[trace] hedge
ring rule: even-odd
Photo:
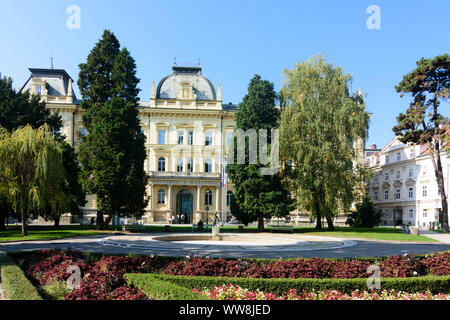
[[[22,270],[16,264],[13,259],[9,256],[5,255],[6,256],[0,256],[0,274],[3,288],[5,292],[7,299],[12,300],[42,300],[42,298],[35,287],[27,278]]]
[[[126,274],[124,277],[128,284],[140,289],[144,293],[149,297],[158,300],[210,300],[209,298],[194,292],[191,290],[185,287],[172,282],[154,277],[153,274]]]
[[[367,279],[358,278],[354,279],[309,279],[305,278],[297,279],[276,278],[272,279],[250,278],[213,277],[197,276],[172,276],[160,274],[126,274],[127,279],[132,279],[132,283],[136,286],[142,288],[156,281],[163,281],[178,285],[184,288],[195,289],[211,288],[215,286],[220,286],[228,284],[233,284],[252,291],[259,290],[277,295],[282,295],[286,293],[291,289],[296,289],[299,291],[307,291],[338,290],[342,293],[350,293],[356,290],[362,291],[367,290]],[[443,293],[443,294],[450,293],[450,276],[425,276],[421,277],[401,278],[381,278],[381,290],[388,290],[402,291],[410,293],[423,292],[429,291],[434,294]],[[159,285],[164,285],[164,283],[159,282]]]

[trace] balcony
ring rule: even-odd
[[[168,172],[150,171],[149,175],[151,179],[152,178],[166,178],[181,179],[179,178],[188,179],[217,179],[219,180],[221,178],[219,173],[194,172]]]

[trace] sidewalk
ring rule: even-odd
[[[441,242],[441,243],[450,244],[450,234],[440,233],[428,230],[420,230],[420,235],[423,235]]]

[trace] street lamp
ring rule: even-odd
[[[208,230],[208,228],[209,222],[208,224],[209,218],[209,213],[208,215],[209,210],[209,206],[207,204],[205,208],[207,215],[206,227]]]

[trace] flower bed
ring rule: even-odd
[[[333,260],[318,258],[287,260],[280,260],[263,263],[250,262],[243,260],[232,260],[194,257],[182,261],[172,262],[164,269],[164,273],[168,275],[203,276],[245,277],[254,278],[312,278],[316,279],[333,278],[347,279],[356,278],[364,278],[368,276],[367,268],[376,261],[352,259],[354,260]],[[450,252],[420,258],[406,255],[400,256],[391,256],[378,263],[383,277],[406,277],[423,276],[428,274],[435,275],[450,275]]]
[[[392,256],[385,259],[346,259],[342,260],[314,258],[307,259],[265,260],[209,258],[205,257],[167,258],[148,256],[95,256],[73,251],[42,250],[38,252],[24,252],[12,255],[35,286],[44,291],[43,297],[72,300],[99,300],[118,299],[135,300],[150,299],[141,290],[128,283],[124,276],[126,274],[147,273],[158,274],[162,276],[182,276],[187,278],[193,276],[196,280],[188,280],[194,283],[202,277],[238,278],[243,280],[234,284],[254,290],[250,285],[257,285],[246,280],[280,280],[285,279],[306,280],[296,286],[289,283],[272,281],[265,290],[279,295],[292,288],[322,291],[332,289],[338,289],[346,294],[350,294],[352,290],[365,288],[368,267],[374,263],[378,265],[381,271],[381,276],[392,281],[384,281],[385,289],[395,289],[395,291],[407,291],[411,288],[415,288],[413,292],[431,290],[434,294],[447,292],[444,287],[448,280],[423,277],[443,276],[450,275],[450,252],[426,256]],[[74,267],[80,274],[79,286],[72,290],[66,284],[68,279],[73,277]],[[408,278],[414,281],[396,282],[394,278]],[[215,283],[208,287],[230,282]],[[153,288],[150,292],[156,292]]]
[[[265,293],[259,290],[251,291],[232,284],[222,286],[218,286],[208,289],[198,290],[193,288],[193,291],[214,300],[450,300],[450,294],[437,294],[433,295],[431,292],[421,293],[417,293],[397,292],[393,290],[388,291],[384,290],[380,292],[372,291],[362,291],[356,290],[348,294],[344,294],[337,290],[314,291],[310,292],[305,291],[299,292],[295,289],[292,289],[282,296],[278,296],[272,293]]]

